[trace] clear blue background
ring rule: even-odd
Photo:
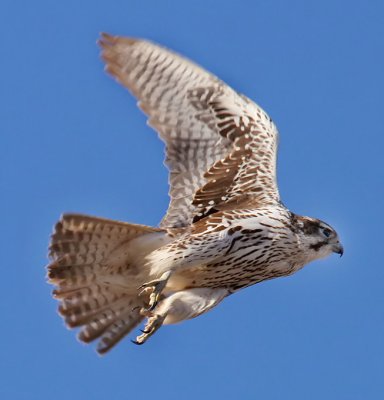
[[[0,14],[1,67],[0,82],[1,280],[1,320],[0,395],[2,399],[190,399],[370,399],[384,399],[384,361],[383,168],[383,139],[384,3],[380,1],[295,0],[243,1],[95,1],[2,0]],[[207,315],[177,326],[165,327],[144,346],[136,347],[126,340],[105,357],[98,357],[93,348],[76,342],[75,333],[64,328],[45,280],[46,249],[51,228],[63,211],[73,211],[152,225],[158,224],[167,207],[167,171],[162,167],[163,147],[153,131],[145,125],[145,117],[136,108],[134,99],[104,73],[95,42],[100,31],[152,39],[187,55],[260,104],[277,123],[281,135],[278,167],[281,195],[287,206],[297,213],[319,217],[337,228],[345,246],[345,255],[315,262],[294,276],[257,285],[231,297]]]

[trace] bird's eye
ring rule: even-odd
[[[332,232],[330,229],[326,228],[321,228],[320,230],[323,236],[326,236],[324,237],[329,238],[331,236]]]

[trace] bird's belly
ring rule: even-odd
[[[237,264],[228,258],[218,262],[177,270],[171,277],[167,285],[167,289],[171,290],[181,290],[194,287],[227,288],[233,291],[258,283],[262,281],[292,274],[296,269],[292,264],[286,261],[273,262],[269,263],[261,262],[261,263],[254,260]]]

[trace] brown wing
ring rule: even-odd
[[[277,130],[272,121],[264,111],[244,96],[239,100],[239,96],[231,98],[221,96],[207,105],[215,117],[217,129],[220,135],[231,141],[232,147],[226,157],[216,162],[204,175],[207,183],[196,192],[192,203],[198,208],[193,221],[201,219],[215,209],[235,208],[240,205],[245,208],[249,206],[256,207],[262,205],[279,202],[279,195],[276,180],[276,160],[278,136]]]
[[[256,105],[234,91],[215,77],[184,58],[151,42],[103,34],[99,43],[102,48],[102,57],[106,63],[106,70],[111,74],[137,97],[140,106],[149,117],[149,124],[156,129],[166,145],[166,163],[170,171],[170,204],[166,215],[160,225],[164,227],[181,227],[190,225],[194,219],[206,214],[213,205],[230,200],[247,190],[262,199],[275,200],[278,196],[275,181],[275,152],[277,131],[267,115]],[[270,186],[267,188],[261,187],[266,183]]]

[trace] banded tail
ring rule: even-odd
[[[57,285],[52,295],[60,301],[59,310],[69,328],[82,327],[78,336],[81,341],[88,343],[99,338],[97,350],[101,355],[109,350],[142,321],[141,308],[148,306],[148,296],[138,296],[138,287],[150,279],[149,272],[143,261],[145,255],[169,241],[166,232],[161,229],[75,214],[65,214],[56,225],[52,235],[49,250],[50,263],[48,267],[48,278],[50,283]]]

